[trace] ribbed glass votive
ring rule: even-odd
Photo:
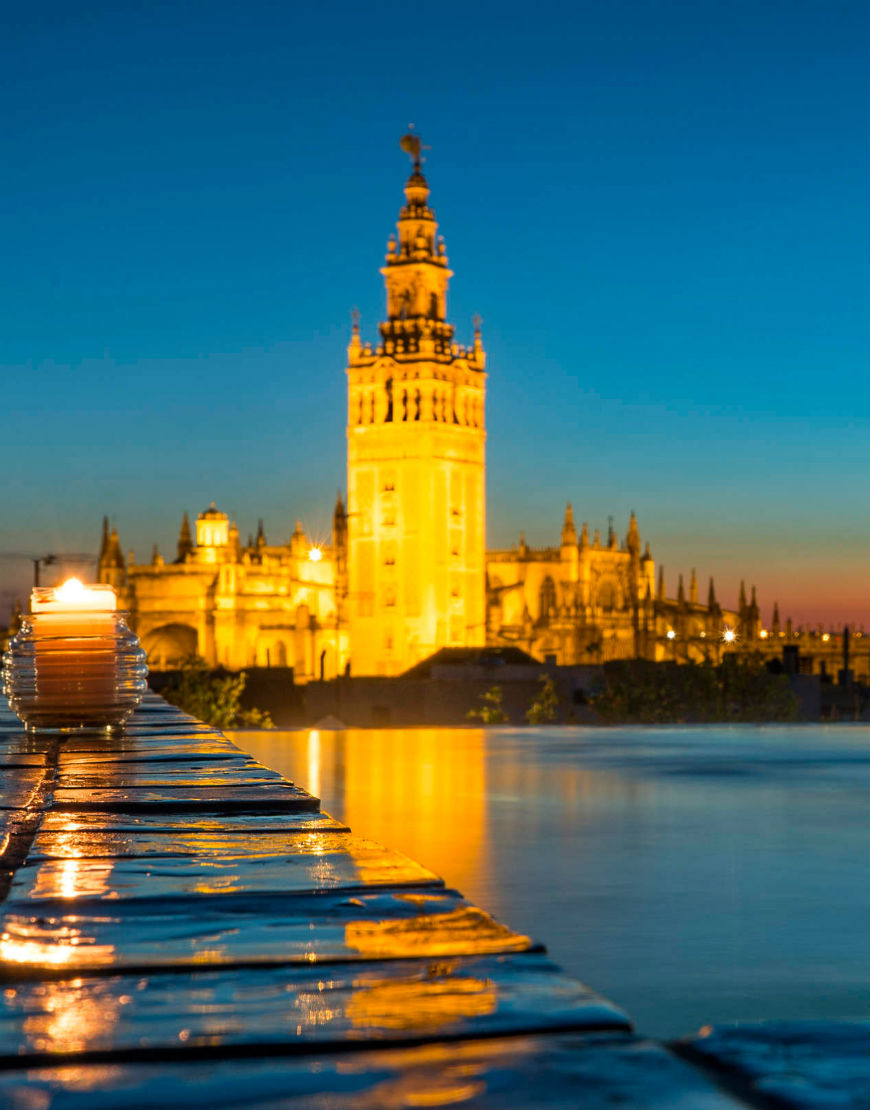
[[[12,709],[29,730],[91,730],[110,731],[120,727],[140,703],[147,686],[146,658],[135,633],[127,625],[125,612],[116,611],[88,614],[32,613],[22,619],[21,628],[11,641],[3,661],[3,689]]]

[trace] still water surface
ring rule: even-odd
[[[565,969],[627,1009],[644,1032],[663,1037],[689,1032],[706,1023],[740,1019],[866,1016],[870,895],[867,842],[870,772],[867,729],[859,726],[723,726],[672,728],[411,729],[237,733],[234,739],[256,758],[322,798],[324,810],[346,821],[355,832],[402,851],[443,876],[448,884],[516,929],[542,941]]]

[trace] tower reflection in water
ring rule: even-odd
[[[488,867],[486,795],[486,732],[482,729],[423,729],[404,729],[288,732],[248,732],[232,736],[242,749],[322,799],[323,809],[347,823],[357,835],[371,838],[406,854],[443,877],[448,885],[464,892]]]

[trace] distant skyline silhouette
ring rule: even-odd
[[[171,557],[183,510],[194,516],[213,500],[238,521],[243,538],[262,516],[270,539],[288,538],[298,517],[314,536],[326,536],[336,488],[345,489],[346,352],[352,307],[359,306],[363,337],[374,338],[385,306],[379,267],[402,197],[408,161],[397,144],[411,121],[427,146],[425,168],[454,275],[447,308],[460,342],[470,341],[472,313],[480,312],[488,358],[488,545],[557,543],[566,500],[590,527],[625,529],[632,509],[673,594],[679,574],[715,575],[718,597],[733,605],[740,578],[757,585],[765,622],[775,602],[797,622],[862,621],[867,617],[867,8],[859,3],[663,3],[445,5],[417,11],[398,5],[191,2],[184,5],[44,4],[10,16],[4,54],[3,351],[0,375],[3,425],[2,552],[96,551],[104,512],[143,562],[155,541]],[[26,595],[33,569],[23,561],[0,559],[0,621],[12,594]]]

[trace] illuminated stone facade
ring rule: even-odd
[[[269,545],[261,524],[256,537],[241,545],[236,525],[212,505],[197,518],[195,544],[185,514],[180,531],[176,558],[167,564],[155,548],[149,563],[141,564],[123,556],[117,533],[104,523],[98,578],[115,586],[127,608],[154,670],[172,667],[188,654],[199,653],[211,663],[237,669],[247,666],[291,666],[301,682],[314,677],[331,677],[343,670],[348,659],[348,635],[341,604],[346,592],[346,514],[340,499],[334,510],[332,543],[316,547],[308,540],[299,523],[286,544]]]
[[[716,659],[733,644],[779,653],[782,640],[805,642],[788,626],[763,630],[753,588],[749,602],[742,587],[738,610],[721,609],[711,581],[706,602],[700,602],[694,570],[687,593],[680,578],[676,598],[667,598],[647,544],[644,550],[634,513],[621,542],[611,525],[604,543],[583,524],[578,535],[569,504],[558,545],[534,550],[522,539],[510,550],[485,551],[485,357],[478,320],[471,346],[458,345],[447,317],[446,294],[451,273],[421,167],[417,136],[406,136],[402,145],[414,159],[395,233],[389,240],[384,268],[387,308],[377,344],[363,342],[355,319],[348,351],[348,511],[337,501],[330,544],[312,545],[299,524],[285,543],[268,544],[262,528],[243,546],[236,525],[213,505],[197,517],[194,537],[184,516],[175,560],[165,562],[156,550],[147,564],[124,558],[116,532],[104,528],[98,578],[116,587],[155,669],[170,667],[192,651],[226,667],[292,666],[298,681],[341,674],[397,675],[443,646],[516,645],[545,661],[573,664],[639,656],[659,660]],[[818,652],[835,651],[819,631]]]

